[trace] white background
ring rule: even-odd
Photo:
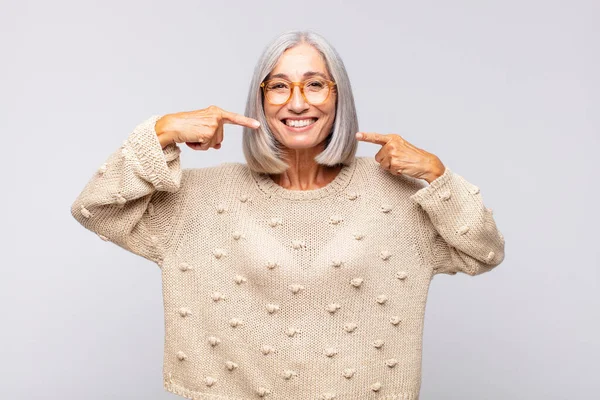
[[[199,109],[213,104],[243,114],[250,78],[260,52],[276,35],[291,29],[313,29],[327,38],[342,56],[352,81],[361,130],[402,135],[410,142],[438,156],[443,163],[478,186],[506,241],[506,260],[493,271],[477,277],[437,275],[431,283],[424,330],[422,399],[590,399],[600,392],[598,370],[600,326],[598,152],[599,148],[599,1],[308,1],[37,1],[1,2],[0,122],[2,131],[2,252],[0,356],[0,399],[176,399],[162,388],[163,318],[160,269],[150,262],[125,251],[82,228],[70,215],[70,206],[87,181],[137,124],[152,115]],[[182,145],[182,164],[187,168],[210,166],[225,161],[245,161],[241,149],[241,127],[227,124],[222,149],[197,152]],[[358,155],[375,155],[380,146],[361,142]]]

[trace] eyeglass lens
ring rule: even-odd
[[[305,82],[303,86],[304,90],[304,94],[308,101],[313,104],[319,104],[326,100],[329,93],[329,85],[323,80],[315,79]],[[265,91],[269,101],[274,104],[282,104],[286,102],[290,96],[292,85],[285,81],[281,80],[272,80],[266,86]]]

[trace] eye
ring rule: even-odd
[[[268,84],[267,85],[267,90],[283,90],[288,89],[288,85],[286,82],[282,81],[275,81]]]

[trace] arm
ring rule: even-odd
[[[161,116],[153,116],[138,125],[124,142],[122,146],[109,156],[91,178],[71,206],[71,215],[83,226],[104,240],[108,240],[133,253],[155,262],[161,266],[169,236],[173,229],[181,202],[181,194],[179,190],[182,177],[179,154],[181,150],[175,143],[168,144],[163,148],[154,126]]]
[[[463,178],[446,167],[443,174],[431,181],[430,185],[420,189],[409,198],[418,203],[426,212],[436,232],[430,245],[433,258],[434,273],[454,274],[461,272],[474,276],[489,271],[504,260],[504,238],[497,227],[491,211],[484,204],[478,187],[470,183]]]

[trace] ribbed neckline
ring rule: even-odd
[[[345,164],[341,169],[333,180],[325,186],[317,189],[307,190],[293,190],[287,189],[274,182],[268,174],[251,171],[254,180],[260,190],[270,196],[275,196],[291,200],[305,200],[320,199],[341,191],[347,186],[355,170],[358,158],[354,157],[350,164]]]

